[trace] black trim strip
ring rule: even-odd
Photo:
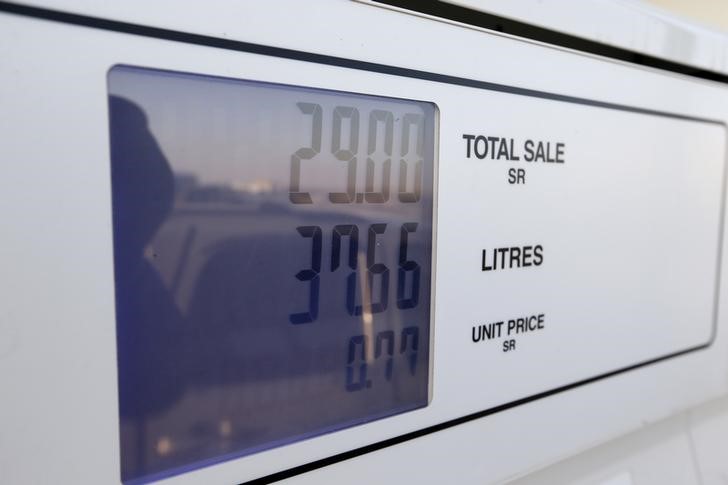
[[[0,12],[8,13],[74,25],[171,41],[257,54],[379,73],[489,90],[517,95],[536,97],[603,108],[695,121],[723,124],[720,120],[712,120],[681,114],[624,105],[548,92],[510,86],[466,78],[338,57],[221,38],[94,17],[16,4],[0,1]]]
[[[74,25],[165,40],[309,62],[470,87],[523,96],[535,97],[602,108],[677,119],[726,125],[723,121],[707,119],[681,114],[635,107],[521,88],[447,75],[300,51],[146,26],[0,1],[0,12],[13,14]],[[721,215],[716,276],[716,292],[713,315],[713,333],[708,343],[648,360],[507,403],[385,440],[271,474],[245,483],[260,484],[275,482],[440,431],[534,401],[639,368],[710,347],[716,336],[717,296],[719,291],[724,203],[721,207]],[[557,44],[602,55],[606,54],[589,50],[589,43],[607,50],[624,51],[574,37],[485,14],[464,9],[471,15],[486,15],[480,19],[498,20],[511,29],[509,33],[539,40],[543,39],[519,33],[515,27],[532,30],[548,39],[551,34],[565,42],[574,42],[570,45]],[[634,58],[631,62],[698,77],[728,83],[728,77],[660,60],[655,60],[675,67],[661,67],[643,62],[647,57],[631,53]],[[388,1],[373,0],[398,6],[409,3],[405,1]],[[426,8],[439,3],[428,0],[417,4]],[[586,42],[584,50],[578,47],[580,42]],[[725,180],[722,193],[725,200]],[[494,30],[506,31],[502,26]],[[704,73],[721,78],[707,77]]]
[[[523,22],[476,10],[435,0],[371,0],[371,1],[457,22],[545,43],[626,62],[722,83],[728,83],[728,75],[667,60],[590,40]]]
[[[540,399],[607,378],[632,370],[709,347],[712,342],[667,355],[645,361],[602,374],[598,376],[586,379],[557,388],[481,411],[457,418],[432,426],[335,455],[246,482],[245,485],[252,484],[266,484],[285,479],[362,455],[453,427]]]

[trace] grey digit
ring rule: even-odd
[[[311,204],[312,200],[309,192],[300,192],[300,183],[301,161],[311,159],[319,153],[321,149],[322,129],[322,107],[318,104],[300,102],[296,104],[302,113],[312,115],[312,137],[311,146],[299,148],[291,157],[289,196],[290,201],[295,204]]]
[[[370,113],[369,122],[368,151],[369,158],[367,158],[365,192],[365,200],[370,203],[383,203],[388,201],[390,192],[391,159],[393,142],[393,113],[383,110],[374,110]],[[384,123],[383,150],[386,157],[382,164],[381,181],[381,190],[377,191],[374,190],[375,163],[372,156],[377,149],[377,141],[378,127],[380,123]]]
[[[365,389],[371,385],[371,381],[367,380],[368,366],[366,356],[369,338],[365,335],[352,336],[349,341],[348,356],[346,371],[346,387],[347,391],[351,392]],[[359,358],[355,357],[359,348]]]
[[[414,376],[416,371],[417,358],[419,343],[419,328],[414,326],[403,328],[401,333],[400,354],[408,353],[408,359],[410,374]],[[409,353],[407,350],[409,345]]]
[[[387,381],[391,381],[393,370],[394,340],[394,331],[390,330],[382,331],[377,334],[375,356],[377,359],[381,356],[383,344],[386,341],[387,358],[385,368],[385,376]]]
[[[418,114],[408,113],[403,117],[402,133],[401,156],[399,174],[399,201],[407,203],[418,202],[421,196],[422,188],[423,162],[424,126],[424,119],[422,115]],[[413,191],[407,191],[408,165],[406,159],[410,154],[413,150],[415,163],[414,162]],[[411,127],[415,126],[416,136],[416,140],[412,144],[411,139]],[[410,149],[410,145],[414,145],[414,150]]]
[[[350,107],[337,106],[334,111],[333,118],[332,152],[338,160],[347,162],[347,188],[346,192],[335,192],[329,193],[329,200],[333,203],[350,203],[354,201],[356,194],[356,172],[359,130],[359,113],[356,108]],[[349,138],[347,147],[342,147],[342,125],[344,119],[348,119],[350,123]]]

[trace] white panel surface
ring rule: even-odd
[[[455,476],[470,482],[496,482],[522,475],[726,393],[728,386],[727,284],[723,283],[716,303],[722,221],[727,99],[725,86],[605,61],[356,3],[322,2],[315,9],[291,0],[267,9],[227,4],[210,20],[208,6],[179,7],[173,17],[161,6],[126,10],[128,5],[109,7],[123,19],[153,19],[161,25],[254,42],[455,77],[460,81],[405,71],[386,73],[223,49],[0,14],[1,101],[0,192],[11,211],[4,221],[0,283],[0,383],[3,389],[0,427],[0,478],[10,483],[113,483],[119,481],[119,458],[106,75],[112,66],[122,64],[429,101],[440,108],[439,169],[432,401],[426,408],[173,477],[169,483],[235,483],[258,478],[449,422],[447,427],[299,477],[312,483],[325,479],[364,483],[376,479],[438,484]],[[564,164],[467,158],[465,134],[512,138],[522,158],[525,139],[564,143]],[[515,352],[502,352],[502,342],[472,342],[472,326],[544,313],[545,329],[517,337]],[[542,244],[543,265],[483,272],[482,249]],[[667,460],[685,455],[685,437],[666,430],[654,455]],[[503,91],[505,86],[593,100],[592,105]],[[508,184],[508,168],[524,168],[525,184]],[[676,353],[681,354],[615,375],[603,375]],[[624,472],[617,465],[599,478],[607,480]],[[691,481],[695,475],[681,468],[675,476]],[[570,386],[602,375],[602,380]],[[603,103],[638,109],[612,109]]]
[[[447,2],[508,18],[593,41],[716,72],[728,73],[728,50],[725,33],[679,17],[648,3],[637,0],[594,0],[587,2],[575,2],[568,0],[523,0],[516,2],[505,0],[452,0]]]
[[[655,484],[674,485],[703,483],[693,460],[693,451],[686,427],[687,415],[681,415],[589,450],[576,457],[569,459],[520,479],[509,482],[515,485],[533,485],[541,483],[560,483],[566,485],[642,485]]]
[[[437,350],[460,358],[437,362],[443,397],[470,392],[460,403],[475,411],[708,343],[712,334],[724,145],[724,126],[521,96],[457,90],[457,104],[438,100],[442,114],[442,156],[440,165],[438,227],[438,292],[436,322],[449,322],[436,326]],[[550,144],[552,162],[529,162],[528,139]],[[485,140],[472,140],[471,155],[460,133],[504,138],[491,143],[487,154]],[[543,315],[542,327],[521,331],[516,319]],[[523,169],[524,180],[509,183],[509,170]],[[522,255],[542,248],[542,262],[535,255],[532,264]],[[560,158],[554,153],[559,142],[565,153]]]
[[[728,440],[728,399],[722,398],[696,408],[689,413],[690,433],[694,449],[696,465],[700,471],[701,481],[704,485],[716,485],[725,483],[728,478]]]

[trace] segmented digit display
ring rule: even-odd
[[[109,72],[109,91],[122,481],[148,481],[219,460],[241,456],[426,406],[429,399],[435,130],[436,108],[430,103],[325,90],[119,66]]]

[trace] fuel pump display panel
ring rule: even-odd
[[[633,369],[708,348],[715,336],[715,309],[726,126],[717,120],[495,85],[419,84],[415,102],[385,83],[360,90],[397,96],[386,97],[275,83],[286,76],[262,70],[254,81],[116,65],[108,73],[122,480],[148,481],[242,456],[250,463],[273,447],[282,452],[305,446],[304,440],[349,427],[335,436],[362,446],[377,442],[360,436],[390,437],[472,419]]]
[[[118,66],[109,71],[109,89],[122,471],[123,481],[151,478],[284,444],[427,405],[429,389],[435,106],[428,103]]]
[[[662,421],[728,393],[728,331],[724,240],[728,95],[724,84],[361,2],[325,1],[315,9],[299,1],[255,9],[230,1],[210,6],[183,4],[170,16],[165,6],[144,9],[133,1],[116,9],[65,0],[54,6],[35,0],[0,8],[0,33],[5,49],[1,157],[0,191],[10,211],[3,223],[4,306],[0,318],[0,380],[3,384],[0,445],[0,475],[9,483],[244,483],[294,479],[309,483],[442,482],[504,482]],[[79,53],[70,67],[67,53]]]

